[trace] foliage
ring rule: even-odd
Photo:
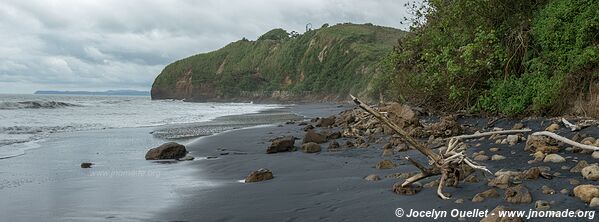
[[[290,34],[282,29],[275,29],[264,34],[256,41],[240,41],[234,42],[216,51],[196,55],[173,63],[167,66],[155,80],[154,87],[164,89],[176,87],[177,80],[187,72],[192,72],[192,82],[194,86],[214,86],[218,94],[227,97],[236,97],[243,91],[268,91],[281,90],[295,92],[309,91],[315,94],[327,94],[347,96],[348,93],[364,94],[367,87],[372,78],[378,71],[378,61],[388,53],[396,42],[405,32],[391,28],[369,25],[343,24],[309,31],[302,34]]]
[[[558,96],[566,90],[571,75],[587,75],[597,69],[598,51],[599,4],[592,0],[559,1],[533,0],[522,1],[516,0],[451,0],[428,0],[424,5],[408,4],[415,16],[411,21],[411,33],[405,38],[401,39],[396,48],[397,64],[393,71],[395,94],[399,94],[418,104],[441,110],[471,109],[509,115],[515,115],[527,112],[542,114],[560,111],[555,109],[557,104],[563,104],[568,98]]]

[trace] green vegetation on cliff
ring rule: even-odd
[[[385,58],[392,70],[386,85],[388,95],[434,109],[450,111],[464,109],[509,115],[529,113],[542,114],[559,114],[571,108],[576,100],[584,100],[581,110],[586,113],[595,104],[589,100],[599,100],[599,93],[591,94],[592,89],[599,90],[597,83],[599,79],[599,3],[595,0],[499,0],[495,1],[481,0],[426,0],[424,7],[413,6],[416,16],[410,35],[400,40],[395,51]]]
[[[319,29],[308,31],[303,34],[289,33],[282,29],[274,29],[264,34],[255,41],[241,40],[232,43],[218,50],[189,57],[175,62],[167,66],[155,80],[152,90],[152,98],[167,98],[205,100],[214,100],[241,97],[243,92],[282,91],[298,94],[308,92],[317,98],[327,96],[331,98],[335,96],[345,97],[350,93],[365,95],[373,95],[377,93],[373,84],[379,79],[382,72],[380,62],[392,49],[404,32],[396,29],[371,25],[340,24],[332,26],[324,25]]]

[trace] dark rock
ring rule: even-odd
[[[341,132],[337,131],[333,131],[335,132],[329,132],[326,137],[327,139],[328,140],[337,139],[341,137]]]
[[[320,152],[321,150],[321,148],[319,144],[312,142],[307,142],[309,143],[304,143],[301,147],[302,152],[307,153],[313,153]]]
[[[320,144],[320,143],[324,143],[327,141],[327,137],[325,135],[318,133],[313,130],[308,130],[304,137],[303,142],[303,143],[307,143],[312,142]]]
[[[403,195],[413,195],[421,191],[422,190],[422,186],[418,183],[412,183],[411,185],[404,187],[401,186],[402,182],[398,182],[393,185],[393,192]]]
[[[331,117],[324,118],[320,118],[317,122],[316,126],[319,127],[326,127],[333,126],[335,123],[336,118],[335,116],[331,116]]]
[[[249,183],[256,182],[273,179],[273,175],[271,171],[267,169],[262,168],[262,169],[257,170],[250,173],[245,179],[245,183]]]
[[[473,197],[472,202],[481,202],[488,198],[498,197],[499,195],[497,191],[497,190],[492,188],[488,190],[477,194]]]
[[[271,154],[271,153],[286,152],[292,151],[295,149],[294,145],[296,138],[292,136],[283,136],[285,137],[281,137],[274,139],[273,139],[271,144],[267,149],[266,153]]]
[[[389,160],[383,160],[379,162],[378,162],[375,167],[375,168],[380,169],[390,169],[395,167],[396,165],[394,163]]]
[[[308,131],[314,129],[314,126],[312,125],[306,125],[303,129],[304,131]]]
[[[336,149],[340,148],[340,144],[336,141],[333,141],[329,144],[328,149]]]
[[[146,160],[151,160],[172,159],[176,159],[183,158],[187,153],[185,146],[174,142],[168,142],[158,147],[150,149],[146,154],[145,157]]]
[[[94,164],[92,163],[86,162],[82,162],[80,167],[83,168],[92,168],[90,167]]]
[[[519,185],[508,188],[505,193],[505,197],[504,198],[507,202],[516,204],[527,203],[531,203],[532,201],[532,197],[527,187],[521,184],[519,184]]]
[[[586,184],[584,185],[580,185],[575,187],[573,191],[574,195],[586,203],[590,203],[590,201],[594,198],[595,198],[599,197],[599,185]]]

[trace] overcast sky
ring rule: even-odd
[[[333,24],[342,22],[367,23],[406,29],[400,22],[406,14],[405,0],[236,0],[204,0],[200,1],[182,0],[177,1],[133,0],[2,0],[0,6],[0,93],[31,93],[36,90],[94,90],[125,89],[148,90],[157,74],[169,63],[188,56],[221,48],[228,43],[245,37],[253,41],[266,31],[279,27],[292,31],[304,32],[306,23],[311,23],[316,28],[325,23]]]

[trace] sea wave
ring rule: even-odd
[[[55,101],[21,101],[17,102],[0,102],[0,110],[15,109],[50,109],[68,107],[78,107],[82,105],[79,105],[70,103]]]

